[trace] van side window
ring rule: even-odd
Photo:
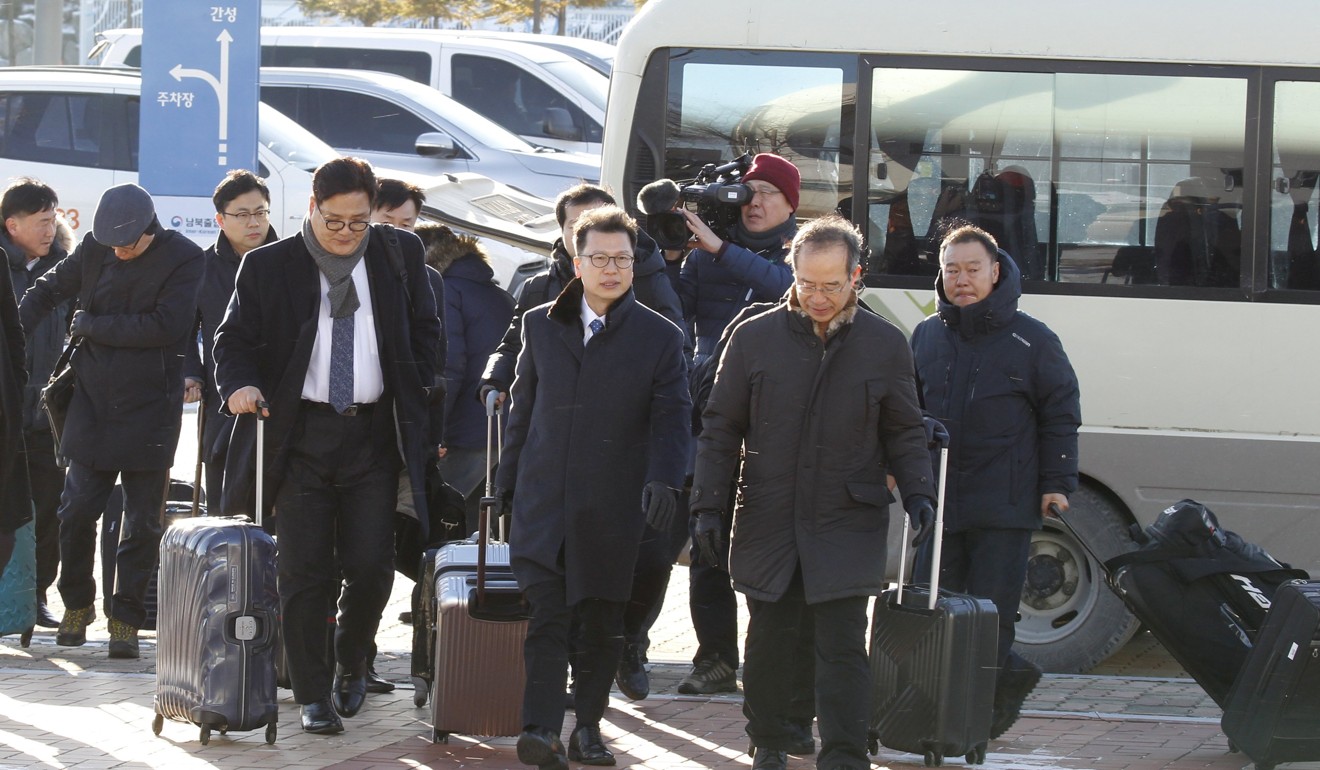
[[[424,51],[391,50],[345,47],[283,46],[263,45],[261,49],[261,66],[269,66],[335,68],[364,70],[391,73],[427,85],[431,85],[432,56]]]
[[[415,154],[416,141],[421,134],[434,131],[434,128],[417,116],[392,103],[373,96],[330,89],[308,88],[305,93],[307,111],[319,116],[320,138],[333,147],[338,149],[396,153],[410,155]]]
[[[549,110],[556,108],[566,111],[576,134],[573,139],[579,141],[597,142],[601,141],[600,128],[583,111],[546,83],[512,63],[480,55],[457,54],[452,57],[452,98],[516,134],[527,136],[551,138],[545,127]]]
[[[34,162],[84,166],[91,168],[121,168],[126,159],[117,157],[113,139],[119,111],[110,95],[31,93],[27,94],[8,94],[0,97],[0,156]]]

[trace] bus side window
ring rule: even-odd
[[[1240,204],[1225,200],[1221,182],[1201,177],[1185,179],[1175,186],[1168,200],[1161,209],[1155,228],[1155,252],[1158,278],[1161,285],[1238,286],[1241,262],[1241,232],[1238,220],[1241,208]]]

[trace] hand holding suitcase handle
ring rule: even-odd
[[[948,452],[947,445],[940,448],[939,461],[938,488],[933,530],[934,538],[934,550],[931,569],[930,590],[927,610],[935,611],[938,596],[940,565],[941,561],[947,472]],[[900,551],[900,564],[898,586],[896,594],[896,602],[901,605],[903,589],[903,580],[906,573],[907,541],[909,530],[908,517],[903,518],[902,547]]]

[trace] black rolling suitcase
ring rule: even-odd
[[[1271,770],[1278,762],[1320,761],[1320,583],[1299,580],[1280,585],[1274,595],[1273,605],[1228,699],[1220,726],[1232,744],[1244,752],[1255,762],[1257,770]]]
[[[1183,500],[1162,512],[1158,520],[1145,530],[1145,543],[1138,549],[1104,561],[1110,586],[1157,639],[1222,708],[1227,702],[1228,694],[1246,660],[1279,585],[1308,576],[1304,571],[1292,569],[1232,532],[1223,529],[1212,512],[1193,500]]]
[[[872,625],[870,659],[874,688],[871,752],[877,751],[874,741],[889,748],[922,755],[927,766],[941,766],[945,757],[963,755],[969,764],[983,764],[990,733],[993,698],[997,674],[998,614],[992,601],[938,589],[939,578],[947,447],[940,454],[940,487],[934,536],[936,540],[930,585],[902,585],[881,595],[876,602]],[[903,526],[903,540],[905,545],[910,531]],[[906,544],[901,558],[906,561]]]
[[[196,517],[175,522],[167,531],[161,541],[159,615],[154,731],[159,736],[165,718],[199,725],[201,743],[208,744],[211,732],[244,731],[265,727],[266,743],[275,742],[278,718],[275,660],[281,649],[279,628],[280,608],[276,584],[276,543],[260,524],[263,498],[264,422],[258,419],[257,441],[256,524],[243,517]]]

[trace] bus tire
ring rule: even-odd
[[[1033,534],[1027,574],[1016,629],[1015,651],[1050,673],[1085,673],[1119,650],[1138,631],[1139,623],[1115,593],[1106,585],[1102,568],[1060,523],[1047,518],[1043,529]],[[1106,559],[1135,547],[1128,534],[1128,517],[1105,495],[1083,484],[1071,498],[1068,519],[1099,556]]]

